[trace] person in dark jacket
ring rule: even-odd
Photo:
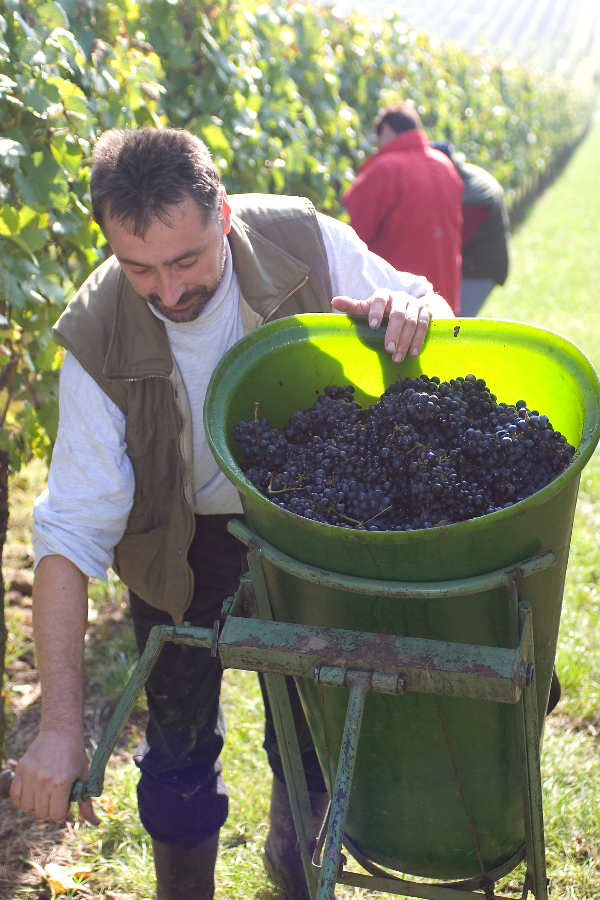
[[[450,143],[446,141],[434,141],[431,146],[445,153],[452,161],[464,183],[463,205],[461,315],[472,316],[476,314],[495,285],[503,285],[508,275],[509,263],[509,219],[504,200],[503,188],[493,175],[478,165],[462,161],[456,156]]]

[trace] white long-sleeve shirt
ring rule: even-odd
[[[59,427],[49,473],[48,486],[35,503],[33,539],[36,565],[45,555],[58,554],[67,557],[86,575],[103,579],[113,560],[113,550],[123,535],[134,497],[134,477],[125,442],[125,416],[71,354],[66,355],[61,373],[59,392]],[[153,310],[165,324],[172,351],[188,392],[192,418],[194,476],[194,511],[198,514],[234,513],[242,511],[237,491],[218,467],[212,455],[203,428],[203,406],[208,383],[215,366],[230,347],[243,336],[238,283],[227,243],[227,260],[223,277],[213,298],[195,321],[174,324]],[[367,299],[376,287],[402,290],[418,298],[432,289],[426,278],[398,271],[371,252],[348,225],[318,213],[318,219],[327,252],[333,295],[346,295],[356,299]]]

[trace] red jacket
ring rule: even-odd
[[[458,314],[460,298],[462,207],[463,183],[453,164],[444,153],[431,147],[424,130],[412,130],[399,135],[362,164],[356,179],[342,197],[354,229],[371,250],[388,261],[397,269],[425,276]]]

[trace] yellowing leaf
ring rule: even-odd
[[[109,815],[115,812],[116,807],[114,801],[110,798],[103,798],[98,802],[103,811]]]
[[[52,891],[58,895],[77,888],[78,884],[74,881],[73,876],[80,876],[90,874],[91,870],[89,867],[80,867],[76,866],[66,867],[59,864],[50,862],[43,868],[43,873]]]

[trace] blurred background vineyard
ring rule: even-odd
[[[494,0],[404,0],[393,5],[387,0],[370,0],[369,9],[379,15],[400,11],[410,25],[423,30],[434,40],[451,41],[471,52],[482,52],[505,60],[511,58],[530,69],[566,77],[583,86],[600,78],[600,5],[594,0],[508,0],[501,4]],[[354,0],[338,0],[336,6],[342,13],[351,12],[359,6]]]
[[[56,377],[60,361],[48,330],[74,289],[106,253],[102,235],[91,220],[88,187],[91,149],[96,136],[105,128],[150,125],[186,127],[200,135],[212,150],[229,192],[256,191],[307,195],[321,211],[344,217],[339,197],[372,147],[371,123],[378,106],[399,95],[415,101],[431,139],[449,139],[466,158],[487,168],[501,181],[513,213],[549,180],[588,128],[595,101],[597,70],[575,80],[518,64],[513,58],[466,50],[454,42],[443,42],[411,24],[409,9],[417,16],[414,0],[385,11],[374,1],[358,10],[293,2],[266,3],[255,0],[35,0],[0,0],[0,315],[0,446],[14,471],[28,458],[49,454],[56,426]],[[536,21],[553,15],[552,0],[497,5],[481,0],[478,17],[508,34],[508,21],[523,20],[525,7]],[[583,41],[582,14],[556,28],[564,38],[569,24],[573,41]],[[589,5],[588,25],[595,49],[599,13]],[[453,4],[448,23],[476,5],[473,0]],[[444,3],[422,2],[440,24]],[[563,13],[585,0],[555,0]]]

